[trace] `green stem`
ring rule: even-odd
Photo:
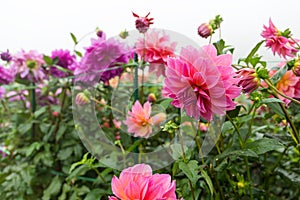
[[[226,115],[227,119],[229,120],[234,127],[234,128],[238,135],[240,145],[243,150],[244,146],[242,136],[238,128],[234,122],[233,121],[231,117],[227,114]]]
[[[36,94],[35,87],[35,83],[32,82],[31,84],[33,88],[31,90],[31,110],[32,114],[34,114],[36,110]],[[35,123],[32,124],[31,134],[31,138],[32,140],[35,136]]]
[[[245,157],[246,166],[247,170],[247,176],[248,180],[250,183],[250,199],[252,200],[253,198],[252,186],[252,182],[250,170],[248,159],[248,157]]]
[[[98,170],[97,168],[93,168],[93,169],[104,183],[106,183],[106,180],[105,179]]]
[[[251,119],[249,125],[248,131],[244,140],[244,146],[246,143],[248,138],[249,138],[252,131],[252,127],[254,119],[256,114],[256,109],[257,111],[256,106],[253,111]],[[253,105],[255,105],[254,103]]]
[[[275,92],[279,94],[281,96],[292,101],[293,102],[300,105],[300,101],[297,100],[288,96],[287,96],[278,90],[272,83],[269,79],[265,79],[265,81],[270,88]]]

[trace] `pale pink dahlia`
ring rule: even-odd
[[[142,106],[139,101],[136,101],[132,108],[132,111],[128,111],[128,115],[125,121],[124,122],[128,127],[128,131],[129,133],[133,133],[134,137],[140,137],[147,138],[151,135],[153,128],[153,127],[158,125],[166,119],[166,115],[163,113],[159,113],[151,117],[151,109],[152,111],[151,105],[148,101]]]
[[[136,53],[145,61],[150,63],[149,70],[150,73],[154,71],[156,71],[157,76],[163,75],[164,77],[165,73],[165,67],[168,58],[174,56],[176,46],[176,42],[171,42],[169,36],[162,32],[156,31],[154,30],[145,34],[145,38],[139,38],[138,42],[136,44]]]
[[[264,25],[264,29],[262,33],[261,34],[262,37],[266,39],[266,47],[270,47],[273,53],[273,54],[277,53],[278,55],[283,57],[286,58],[287,56],[292,57],[298,52],[298,49],[296,49],[296,45],[295,41],[291,39],[291,36],[289,32],[285,33],[278,30],[270,19],[269,22],[269,27],[268,27]]]
[[[176,184],[175,180],[171,182],[171,176],[167,174],[152,174],[152,170],[150,166],[145,164],[138,164],[134,166],[124,169],[121,173],[119,179],[115,176],[113,177],[111,185],[113,193],[116,197],[113,196],[109,197],[109,200],[169,200],[176,200],[176,196],[175,192],[176,188]]]
[[[18,53],[13,56],[13,66],[22,79],[26,79],[32,82],[41,82],[47,77],[45,73],[45,71],[42,66],[45,63],[43,59],[43,55],[33,50],[26,52],[23,49],[22,51]]]
[[[166,75],[164,82],[163,95],[173,99],[172,104],[175,107],[184,109],[188,115],[197,119],[202,117],[207,120],[212,120],[214,114],[225,114],[225,110],[233,110],[236,104],[231,100],[240,95],[241,89],[235,85],[240,80],[235,77],[235,73],[231,66],[232,56],[228,54],[217,56],[217,51],[213,45],[208,45],[199,49],[189,46],[182,49],[180,56],[175,58],[169,58],[167,62]]]
[[[92,43],[90,47],[86,48],[86,52],[81,61],[76,68],[74,74],[78,77],[75,77],[79,80],[86,81],[93,81],[93,82],[101,80],[102,81],[107,81],[112,78],[121,74],[123,70],[122,64],[127,63],[132,55],[132,50],[123,43],[113,38],[107,39],[107,41],[104,32],[102,36],[96,39],[98,40],[92,39]]]

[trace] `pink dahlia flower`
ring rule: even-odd
[[[145,34],[145,38],[139,38],[138,42],[136,44],[136,53],[146,61],[150,63],[149,70],[150,73],[156,71],[157,76],[163,75],[164,77],[165,73],[165,67],[168,58],[174,56],[174,52],[176,47],[176,42],[171,42],[169,36],[162,32],[156,31],[154,30],[150,32]]]
[[[22,51],[18,53],[13,56],[13,66],[22,79],[26,79],[32,82],[41,82],[47,77],[43,68],[42,67],[43,63],[44,65],[45,63],[43,59],[43,55],[33,50],[26,52],[23,49]]]
[[[243,91],[246,93],[250,93],[252,92],[259,87],[260,83],[260,79],[258,78],[256,73],[254,69],[248,68],[243,68],[237,72],[237,77],[241,78],[240,79],[240,82],[239,80],[238,85],[242,87]]]
[[[134,166],[124,169],[121,173],[119,178],[114,176],[111,183],[113,194],[117,197],[109,197],[109,200],[120,200],[118,199],[125,200],[176,200],[176,196],[175,192],[176,188],[176,182],[171,180],[170,175],[166,174],[152,174],[152,170],[150,166],[145,164],[138,164]]]
[[[15,71],[11,68],[6,68],[0,65],[0,84],[9,84],[14,81],[15,75]]]
[[[277,89],[278,90],[282,93],[292,98],[300,98],[300,77],[295,76],[293,72],[290,70],[288,71],[287,71],[275,85]],[[291,103],[289,102],[291,101],[285,98],[280,95],[277,96],[287,104]],[[268,74],[272,77],[276,72],[276,70],[271,70]]]
[[[262,33],[261,34],[262,37],[266,39],[266,47],[272,48],[271,49],[274,55],[275,55],[276,52],[278,55],[283,57],[286,58],[287,56],[292,57],[298,52],[298,48],[297,50],[295,46],[296,45],[295,41],[290,38],[290,33],[289,35],[285,35],[279,30],[278,30],[270,19],[269,22],[269,27],[268,27],[264,25],[264,29]]]
[[[153,18],[148,18],[149,14],[150,16],[150,12],[144,17],[140,17],[140,16],[132,12],[133,16],[137,18],[135,22],[136,27],[139,32],[142,33],[146,33],[149,28],[152,23],[153,25],[153,22],[151,22],[155,19]]]
[[[121,74],[123,70],[122,64],[127,63],[132,55],[132,50],[123,43],[119,41],[112,38],[106,40],[105,34],[103,33],[102,37],[98,37],[97,39],[92,39],[92,43],[90,47],[86,48],[86,52],[81,61],[75,70],[75,74],[78,80],[87,81],[99,81],[99,79],[102,81],[107,81],[112,78]],[[98,78],[98,80],[95,79]]]
[[[225,114],[225,110],[233,110],[236,104],[231,100],[240,95],[241,89],[235,85],[240,80],[235,77],[235,73],[231,66],[232,56],[228,54],[217,56],[217,51],[213,45],[208,45],[198,49],[190,46],[182,49],[180,57],[176,58],[169,58],[167,62],[166,75],[164,82],[163,95],[173,99],[172,104],[175,107],[184,109],[189,116],[199,119],[200,116],[207,120],[212,120],[214,114]]]
[[[124,122],[128,127],[128,132],[134,134],[134,137],[140,137],[147,138],[151,135],[153,127],[158,125],[166,119],[166,115],[163,113],[159,113],[151,117],[151,105],[148,101],[142,106],[139,101],[136,101],[132,108],[132,111],[128,111],[128,115],[125,121]]]
[[[63,49],[52,51],[51,59],[58,59],[58,61],[56,65],[63,68],[70,71],[69,72],[69,73],[64,72],[56,67],[55,66],[51,66],[50,71],[51,74],[56,77],[62,78],[72,74],[71,72],[75,70],[76,66],[76,57],[75,55],[71,55],[69,50],[61,50]]]

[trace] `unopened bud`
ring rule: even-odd
[[[156,101],[157,99],[154,93],[150,93],[148,96],[147,100],[151,103],[157,102]]]
[[[75,101],[77,105],[84,105],[90,103],[90,99],[88,97],[84,92],[81,92],[77,94],[75,100]]]

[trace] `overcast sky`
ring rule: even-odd
[[[209,41],[201,38],[197,35],[197,27],[203,22],[207,22],[216,15],[220,13],[224,20],[222,24],[222,35],[228,44],[232,44],[236,48],[235,59],[241,56],[245,56],[256,43],[261,40],[260,34],[262,30],[263,24],[267,24],[270,17],[279,29],[284,29],[290,27],[294,36],[300,38],[300,30],[299,1],[293,0],[272,0],[263,1],[255,0],[249,1],[227,0],[213,0],[209,1],[195,0],[110,0],[103,1],[97,0],[53,0],[49,1],[41,0],[1,0],[0,3],[0,51],[8,49],[15,52],[21,49],[28,50],[35,49],[42,53],[50,53],[52,50],[61,48],[66,49],[73,49],[73,43],[69,34],[72,31],[78,38],[98,27],[105,31],[108,36],[114,36],[124,29],[130,30],[134,29],[134,18],[130,12],[133,11],[140,15],[144,15],[151,11],[151,17],[155,17],[153,27],[158,28],[165,28],[182,34],[194,40],[201,45],[207,44]],[[271,56],[273,54],[262,52],[266,54],[268,59],[278,59]],[[213,39],[218,39],[216,35]]]

